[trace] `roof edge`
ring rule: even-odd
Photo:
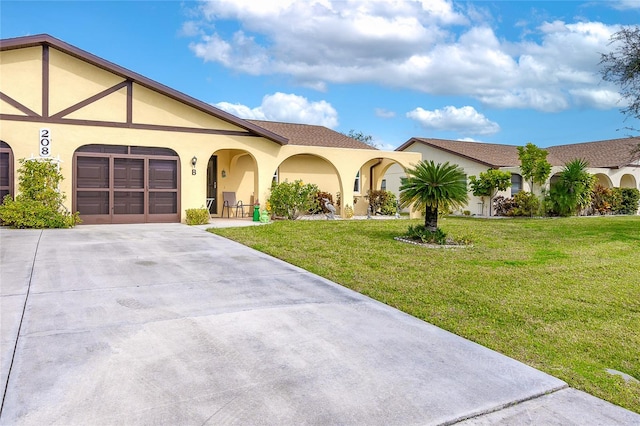
[[[288,144],[288,139],[220,109],[137,73],[74,46],[47,34],[36,35],[4,39],[0,39],[0,51],[47,45],[69,55],[127,79],[131,80],[149,89],[153,90],[185,104],[242,128],[250,132],[268,139],[282,145]]]
[[[510,167],[512,166],[498,165],[492,164],[464,154],[429,143],[427,139],[412,137],[411,139],[400,146],[395,151],[402,151],[412,144],[416,143],[420,143],[431,147],[437,149],[459,156],[487,166],[491,168]],[[457,140],[452,142],[458,142]]]

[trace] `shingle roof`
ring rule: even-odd
[[[637,156],[634,158],[632,152],[640,143],[640,137],[626,138],[582,143],[556,146],[547,148],[548,152],[555,157],[560,159],[563,164],[577,158],[583,159],[588,162],[590,167],[618,168],[630,165]]]
[[[340,133],[322,126],[257,120],[246,120],[251,123],[261,127],[269,131],[283,136],[287,138],[290,144],[308,146],[316,146],[337,148],[364,149],[375,150],[376,148]]]
[[[505,167],[519,165],[520,163],[516,146],[474,142],[468,142],[426,138],[413,138],[395,150],[402,151],[410,145],[414,143],[419,143],[437,148],[450,153],[478,162],[482,163],[492,168]]]
[[[640,137],[573,144],[544,148],[548,153],[547,159],[552,166],[561,166],[568,162],[578,158],[587,160],[590,167],[617,168],[630,165],[633,159],[631,151],[640,144]],[[520,166],[520,161],[518,155],[517,146],[486,143],[423,138],[412,138],[395,150],[402,151],[414,143],[421,143],[486,165],[491,168]]]

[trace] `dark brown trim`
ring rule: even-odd
[[[222,130],[216,129],[196,128],[172,126],[155,125],[149,124],[140,124],[120,122],[110,122],[91,120],[70,119],[49,117],[45,119],[37,117],[22,116],[7,114],[0,114],[0,119],[10,121],[35,122],[54,124],[59,124],[85,126],[107,127],[112,128],[124,128],[142,130],[162,131],[188,133],[250,137],[260,137],[259,135],[245,131]]]
[[[257,136],[261,136],[279,144],[284,145],[288,143],[287,138],[256,125],[187,95],[127,69],[119,66],[46,34],[0,40],[0,51],[39,46],[50,46],[64,53],[124,78],[163,95],[239,127]],[[43,106],[43,116],[47,117]]]
[[[67,115],[72,113],[88,105],[113,93],[123,88],[123,87],[127,87],[128,83],[127,80],[116,85],[101,92],[86,99],[49,117],[52,119],[57,119],[62,118]]]
[[[0,92],[0,100],[2,100],[24,113],[28,116],[35,117],[39,117],[39,115],[35,112],[25,106],[4,93]]]
[[[127,80],[127,93],[126,116],[126,121],[129,125],[133,123],[133,82],[129,80]]]
[[[12,149],[10,145],[3,141],[0,141],[3,144],[0,144],[0,152],[4,152],[9,154],[8,163],[8,185],[7,189],[9,194],[13,197],[15,193],[14,190],[14,158]],[[2,203],[3,199],[0,199],[0,203]]]
[[[50,81],[49,74],[49,45],[43,45],[42,48],[42,117],[49,117],[49,85]]]

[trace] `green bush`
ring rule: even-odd
[[[533,193],[524,191],[519,191],[513,198],[515,206],[512,212],[512,216],[520,216],[531,217],[539,213],[540,207],[540,201],[538,197]]]
[[[199,208],[186,209],[186,225],[200,225],[209,223],[210,215],[209,211],[204,207]]]
[[[31,160],[19,159],[20,167],[18,171],[18,195],[13,199],[6,195],[0,208],[0,221],[4,224],[16,228],[68,228],[80,223],[79,213],[70,213],[64,206],[65,195],[57,190],[63,177],[56,164],[49,160]]]
[[[307,212],[317,208],[315,196],[319,191],[315,184],[305,184],[299,179],[294,182],[290,182],[274,183],[271,188],[271,194],[267,202],[271,213],[272,217],[281,217],[292,220]]]
[[[443,245],[447,243],[447,234],[440,228],[436,228],[435,232],[431,231],[423,225],[417,225],[415,226],[409,226],[405,238],[412,240],[417,241],[424,243],[438,244]]]
[[[364,198],[368,199],[371,209],[374,214],[390,215],[394,215],[397,210],[397,205],[396,198],[395,194],[389,191],[383,190],[369,190]]]
[[[640,201],[640,190],[633,188],[613,188],[612,192],[618,197],[619,201],[614,207],[614,213],[619,214],[636,214],[638,210]]]

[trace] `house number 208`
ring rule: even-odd
[[[51,154],[51,141],[50,130],[47,128],[40,128],[39,147],[39,153],[40,157],[49,157]]]

